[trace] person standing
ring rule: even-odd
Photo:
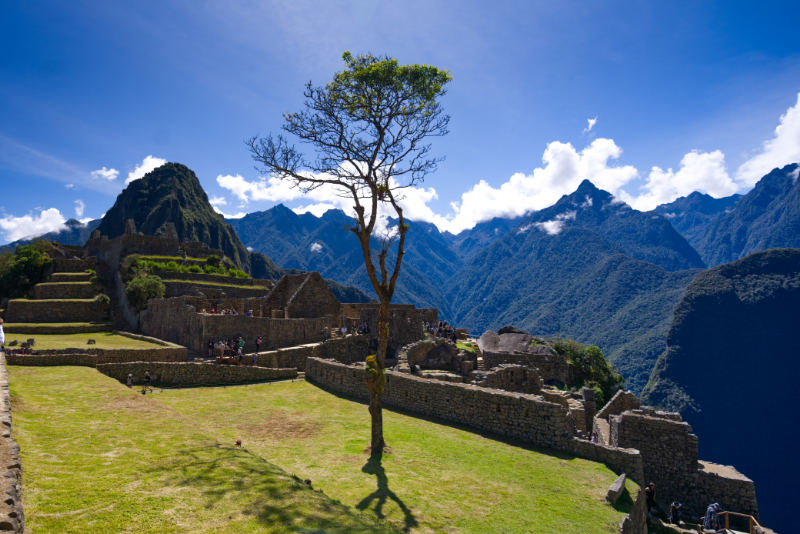
[[[128,388],[132,388],[133,382],[133,377],[132,373],[130,373],[127,375],[126,384]]]
[[[4,352],[4,339],[3,322],[2,318],[0,318],[0,352]]]
[[[258,336],[255,341],[256,348],[256,352],[257,354],[260,350],[260,346],[262,342],[262,340],[261,336]]]
[[[144,386],[143,393],[145,393],[149,390],[151,393],[153,390],[151,386],[151,374],[150,376],[149,370],[146,370],[144,374]]]

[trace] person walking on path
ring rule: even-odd
[[[133,382],[133,377],[132,373],[129,373],[127,376],[126,384],[128,388],[132,388]]]
[[[4,319],[0,318],[0,352],[4,352],[4,337],[3,324],[3,320]]]
[[[144,376],[144,386],[143,393],[145,393],[149,390],[151,393],[153,390],[151,386],[151,376],[148,369],[147,371],[146,369]]]

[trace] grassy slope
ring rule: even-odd
[[[326,521],[346,531],[358,531],[367,521],[357,510],[389,520],[383,525],[421,532],[443,531],[612,533],[624,514],[604,504],[605,490],[615,477],[603,464],[542,454],[447,426],[385,411],[386,437],[394,451],[379,465],[368,462],[362,451],[368,436],[366,406],[337,397],[304,382],[285,382],[250,386],[172,390],[144,397],[87,368],[28,368],[10,367],[16,437],[22,446],[28,523],[36,531],[76,530],[229,531],[267,530],[276,521],[291,521],[297,527],[311,528]],[[277,467],[313,481],[313,486],[349,507],[327,500],[323,494],[299,489],[290,476]],[[246,450],[229,447],[239,437]]]
[[[297,530],[331,532],[379,532],[385,529],[368,517],[335,502],[319,492],[312,491],[273,464],[248,451],[232,447],[230,441],[220,442],[215,434],[203,431],[194,416],[183,415],[159,403],[160,396],[143,396],[91,369],[78,367],[30,368],[11,366],[10,371],[15,436],[21,447],[24,472],[26,524],[33,532],[255,532]]]
[[[152,348],[160,348],[161,345],[108,332],[94,332],[90,333],[62,334],[40,334],[8,333],[5,340],[7,347],[11,340],[17,340],[20,344],[30,338],[35,339],[34,350],[78,348],[120,349],[125,348],[137,349]],[[88,339],[95,339],[97,344],[91,345],[87,344]]]

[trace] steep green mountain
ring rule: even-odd
[[[696,270],[671,272],[657,265],[630,257],[596,232],[585,228],[566,228],[553,236],[535,226],[524,225],[497,241],[469,260],[452,285],[456,289],[447,296],[454,301],[457,324],[478,333],[505,324],[514,324],[524,330],[544,335],[564,335],[599,346],[627,380],[626,387],[638,392],[644,384],[655,360],[663,349],[672,310]]]
[[[484,248],[519,224],[521,217],[513,218],[504,218],[496,217],[491,220],[479,223],[472,228],[461,232],[455,235],[444,232],[443,237],[449,241],[457,254],[462,258],[466,259]]]
[[[340,210],[329,210],[321,218],[308,213],[299,215],[280,204],[268,210],[249,214],[242,218],[228,220],[248,246],[273,258],[277,264],[288,269],[314,270],[343,284],[355,286],[369,295],[375,295],[363,265],[363,256],[357,240],[347,229],[354,221]],[[425,223],[410,222],[411,228],[407,236],[407,250],[394,299],[395,302],[409,302],[421,306],[439,307],[441,313],[447,315],[449,306],[443,297],[444,290],[439,284],[453,275],[461,261],[435,226]],[[373,239],[373,250],[380,244]]]
[[[741,198],[729,212],[719,215],[704,236],[698,240],[697,249],[709,265],[717,265],[735,260],[757,251],[778,247],[800,247],[800,168],[796,162],[779,169],[775,169],[761,179],[751,191]]]
[[[733,465],[755,480],[759,493],[760,513],[766,524],[781,532],[796,532],[800,526],[800,519],[792,512],[787,483],[800,475],[800,462],[795,452],[797,434],[793,412],[797,376],[800,371],[800,337],[797,332],[800,303],[800,249],[772,249],[701,272],[693,279],[675,312],[667,339],[667,348],[659,358],[644,392],[645,400],[655,405],[681,412],[700,436],[700,455]]]
[[[133,219],[139,232],[151,235],[163,235],[167,222],[174,222],[180,241],[199,241],[221,250],[238,266],[249,272],[251,268],[249,254],[233,229],[225,221],[222,216],[216,213],[208,202],[208,198],[194,172],[180,163],[167,163],[150,172],[140,179],[133,181],[120,193],[111,209],[104,215],[98,228],[105,235],[111,238],[124,234],[126,219]]]
[[[65,224],[65,228],[59,231],[49,232],[33,238],[23,239],[19,240],[0,246],[0,250],[7,249],[13,251],[20,245],[29,244],[34,239],[43,239],[51,241],[56,241],[62,244],[71,245],[84,245],[93,230],[101,223],[100,219],[90,220],[86,224],[74,219],[68,219]]]
[[[520,228],[536,228],[541,233],[554,233],[563,228],[577,227],[594,231],[622,252],[633,258],[653,263],[671,271],[705,266],[697,253],[670,223],[668,219],[657,214],[641,212],[614,198],[611,194],[596,187],[585,179],[574,193],[564,196],[554,205],[531,215],[520,223]]]
[[[664,216],[669,219],[676,230],[696,249],[705,235],[710,229],[717,217],[731,210],[743,195],[736,194],[721,198],[716,198],[696,191],[687,196],[681,197],[670,203],[659,205],[653,212]]]

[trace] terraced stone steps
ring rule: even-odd
[[[50,278],[49,282],[89,282],[91,275],[86,272],[58,272],[52,274]]]
[[[73,323],[7,323],[3,324],[5,333],[40,334],[65,334],[84,333],[107,332],[114,330],[112,323],[99,322],[95,323],[89,322],[77,322]]]
[[[34,299],[84,299],[93,298],[98,292],[94,285],[87,281],[71,281],[67,282],[48,282],[36,284],[33,289]]]
[[[109,304],[102,302],[98,302],[91,298],[85,299],[13,299],[9,301],[6,313],[6,320],[10,323],[46,323],[69,322],[105,322],[109,316]]]

